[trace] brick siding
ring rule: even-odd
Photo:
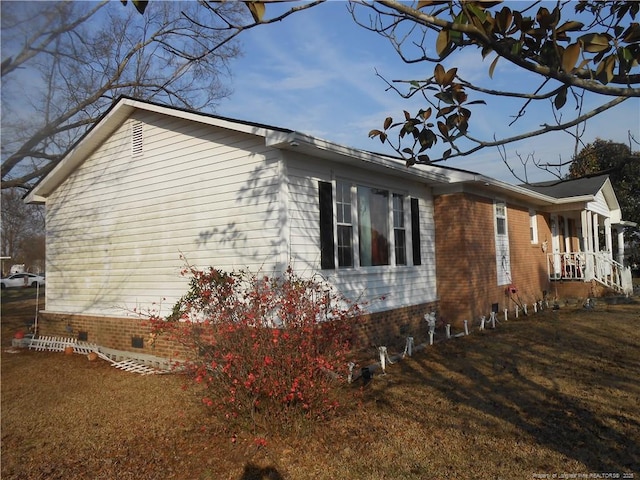
[[[518,294],[512,295],[506,293],[506,285],[497,285],[493,199],[466,193],[456,193],[435,197],[436,272],[440,314],[447,322],[460,328],[465,320],[476,321],[482,316],[488,316],[494,304],[498,304],[499,311],[515,309],[516,303],[527,304],[543,299],[544,293],[550,294],[546,254],[541,247],[543,241],[551,239],[548,215],[537,212],[538,244],[532,244],[530,237],[529,209],[512,205],[507,200],[507,221],[510,249],[511,277]]]

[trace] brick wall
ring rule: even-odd
[[[529,304],[543,298],[543,291],[549,293],[550,286],[548,278],[546,254],[541,247],[542,242],[550,239],[548,215],[537,213],[538,244],[531,244],[529,216],[529,209],[512,205],[507,199],[507,219],[510,247],[511,278],[518,291],[516,295],[507,295],[506,285],[498,286],[495,252],[494,208],[492,199],[466,193],[456,193],[437,196],[434,200],[436,241],[436,270],[440,315],[449,323],[460,329],[464,320],[476,321],[482,316],[488,316],[494,303],[498,305],[500,313],[506,308],[512,311],[516,303]]]
[[[140,353],[165,358],[184,358],[181,348],[161,337],[152,340],[149,328],[142,319],[79,315],[75,314],[64,314],[41,312],[39,316],[39,322],[38,334],[44,336],[58,336],[79,339],[86,337],[86,341],[110,349]],[[134,340],[138,346],[141,341],[142,347],[134,346]]]
[[[354,328],[354,343],[357,348],[377,347],[383,345],[396,350],[404,348],[407,336],[412,336],[416,345],[428,341],[428,326],[424,318],[425,314],[437,309],[437,303],[427,303],[381,312],[362,315]]]

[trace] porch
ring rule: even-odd
[[[566,212],[550,214],[551,250],[547,255],[548,274],[550,281],[565,280],[589,282],[594,281],[619,293],[629,295],[633,293],[632,276],[630,266],[625,266],[624,239],[624,223],[614,216],[605,215],[588,209]],[[615,260],[613,251],[617,252]]]
[[[593,280],[617,292],[630,296],[633,292],[631,268],[623,265],[609,257],[605,252],[565,252],[563,253],[548,253],[548,271],[549,279],[553,281],[580,281],[589,282]]]

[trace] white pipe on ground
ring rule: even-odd
[[[433,331],[429,331],[429,344],[432,345],[433,345],[433,339],[434,333]]]
[[[387,350],[385,346],[381,346],[380,348],[379,346],[379,354],[381,367],[383,374],[386,374],[386,350]]]
[[[353,362],[349,362],[348,366],[349,370],[348,377],[348,382],[349,384],[352,383],[353,375],[353,370],[356,364]]]
[[[505,308],[504,311],[504,320],[507,321],[508,319],[508,309]]]
[[[480,330],[484,330],[485,329],[485,325],[486,317],[484,316],[481,317]]]
[[[407,355],[410,357],[412,356],[412,351],[414,343],[414,338],[410,336],[408,336],[406,342],[405,350],[403,356],[403,357]]]
[[[523,312],[525,316],[528,314],[527,309],[527,304],[524,304],[523,307]]]
[[[466,320],[464,320],[464,331],[465,335],[469,335],[468,325],[468,321]]]
[[[451,325],[449,324],[447,324],[446,327],[446,338],[449,339],[451,335],[450,333],[450,329]]]
[[[517,319],[519,315],[519,307],[517,304],[515,307],[515,318]]]

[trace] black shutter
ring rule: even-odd
[[[413,260],[413,265],[421,265],[420,231],[419,212],[419,203],[417,198],[411,198],[411,232],[412,238]]]
[[[321,269],[335,269],[334,246],[333,223],[333,207],[332,184],[328,182],[318,181],[319,191],[319,211],[321,262]]]

